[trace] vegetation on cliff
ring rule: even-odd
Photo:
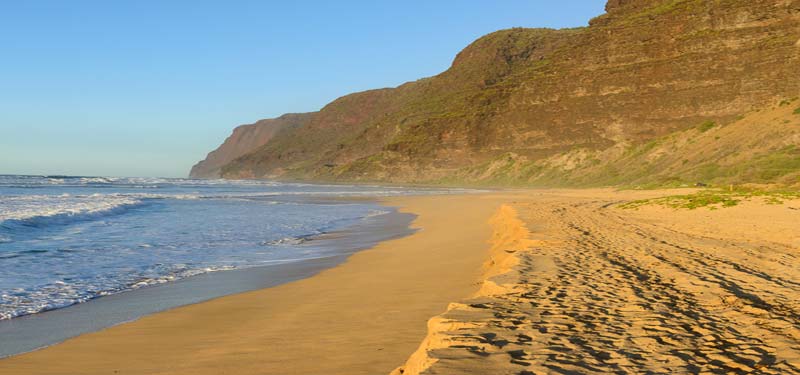
[[[800,94],[800,80],[795,76],[800,57],[800,0],[612,0],[607,7],[609,12],[592,20],[589,27],[561,30],[515,28],[483,36],[461,52],[447,72],[394,88],[363,92],[340,98],[319,111],[305,125],[280,134],[261,147],[221,168],[224,177],[542,186],[574,186],[757,182],[797,183],[800,173],[797,150],[799,129],[792,105],[776,105]],[[775,119],[760,118],[756,113],[774,113]]]

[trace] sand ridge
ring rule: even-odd
[[[502,244],[517,258],[517,265],[507,273],[494,276],[475,297],[456,303],[429,323],[429,336],[416,354],[394,374],[470,374],[483,373],[525,375],[538,374],[747,374],[799,374],[800,370],[800,273],[797,264],[800,253],[787,236],[772,236],[764,229],[774,226],[760,219],[770,217],[787,229],[800,230],[800,217],[794,207],[753,205],[718,211],[669,212],[658,208],[635,211],[616,209],[616,204],[639,194],[597,191],[540,193],[536,200],[523,199],[509,205],[531,231],[530,238],[542,240],[522,247],[519,242]],[[699,234],[697,228],[711,222],[728,229]]]
[[[489,222],[493,229],[489,258],[483,267],[481,287],[474,296],[486,296],[509,293],[505,287],[497,283],[499,278],[513,276],[512,270],[519,265],[519,258],[513,255],[518,251],[529,248],[534,242],[530,238],[530,234],[524,223],[518,218],[516,210],[509,205],[503,204],[492,217]],[[436,316],[428,321],[428,334],[420,346],[404,365],[394,370],[391,375],[417,375],[432,367],[439,359],[428,354],[432,352],[453,347],[461,347],[463,343],[469,344],[471,337],[460,341],[458,337],[451,336],[450,332],[474,329],[479,327],[473,322],[450,318],[460,310],[469,309],[473,306],[460,303],[450,303],[445,313]]]

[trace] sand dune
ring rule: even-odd
[[[398,374],[620,374],[745,374],[800,374],[800,272],[796,236],[800,231],[800,214],[794,204],[773,206],[755,203],[724,210],[677,210],[646,207],[636,211],[618,209],[614,204],[640,194],[593,191],[576,192],[551,192],[512,203],[507,210],[513,210],[528,231],[527,238],[504,242],[517,259],[518,265],[495,264],[496,269],[509,272],[495,277],[473,298],[452,304],[446,313],[431,320],[426,341]],[[495,225],[496,236],[509,231],[509,225]]]

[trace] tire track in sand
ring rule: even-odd
[[[446,313],[429,321],[429,336],[417,352],[397,374],[676,374],[800,374],[800,276],[795,250],[783,244],[746,241],[742,239],[693,235],[638,219],[614,207],[614,201],[553,197],[527,202],[516,202],[505,213],[521,219],[496,226],[497,233],[524,228],[527,236],[541,241],[514,240],[496,244],[495,252],[511,254],[514,260],[495,261],[493,266],[509,273],[495,272],[474,298],[452,305]],[[537,230],[529,235],[526,226]]]

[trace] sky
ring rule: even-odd
[[[602,14],[605,0],[541,0],[267,1],[140,0],[134,1],[45,0],[29,1],[0,0],[0,174],[45,174],[123,176],[186,177],[191,166],[219,145],[235,126],[291,112],[315,111],[341,95],[374,88],[391,87],[447,70],[455,55],[478,37],[496,30],[514,27],[544,27],[557,28],[586,26],[590,18]]]

